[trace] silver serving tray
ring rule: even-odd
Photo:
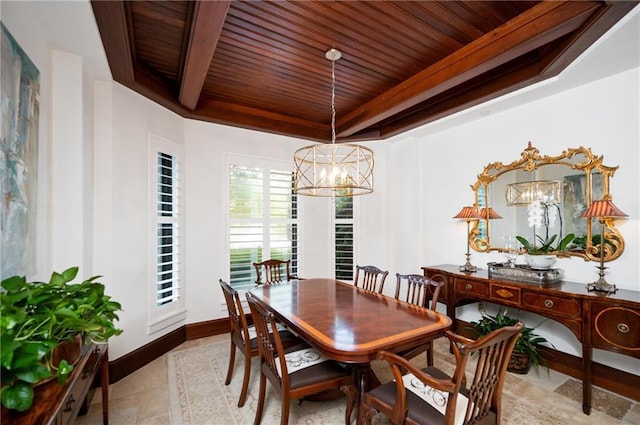
[[[499,263],[492,262],[487,263],[488,269],[488,277],[492,278],[510,280],[529,283],[542,284],[550,284],[559,282],[563,280],[564,272],[562,269],[557,269],[553,268],[546,270],[533,269],[526,265],[516,265],[513,267],[509,267],[507,263]]]

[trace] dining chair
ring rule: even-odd
[[[274,332],[272,340],[267,337],[268,333],[276,324],[275,316],[267,305],[250,292],[246,293],[247,298],[258,336],[260,365],[260,383],[259,396],[254,425],[259,425],[262,419],[266,390],[266,380],[268,379],[276,390],[280,393],[282,405],[281,412],[281,425],[288,425],[291,400],[295,400],[307,396],[338,388],[347,395],[347,402],[345,414],[345,424],[349,425],[353,409],[356,402],[357,392],[352,372],[339,363],[325,357],[318,351],[307,344],[304,348],[296,347],[285,349],[278,334]]]
[[[269,259],[264,261],[253,263],[253,265],[256,271],[256,285],[267,284],[265,285],[280,283],[297,278],[291,274],[290,264],[290,260],[285,260]]]
[[[354,286],[363,288],[368,291],[375,292],[382,294],[385,281],[389,272],[381,270],[377,267],[371,265],[363,266],[356,265],[356,275],[354,281]]]
[[[410,274],[404,275],[396,273],[397,280],[396,284],[395,299],[403,301],[417,306],[435,311],[441,287],[445,284],[442,282],[434,281],[420,274]],[[425,344],[397,354],[407,359],[411,359],[422,353],[426,353],[427,363],[428,366],[433,366],[433,348],[431,341]]]
[[[225,298],[230,322],[230,352],[228,369],[225,381],[225,385],[230,385],[235,363],[236,347],[245,358],[244,375],[242,387],[238,407],[242,407],[245,403],[249,385],[251,365],[251,359],[258,356],[258,346],[256,336],[256,331],[254,325],[249,325],[239,297],[239,293],[235,290],[226,282],[221,279],[219,281]],[[286,347],[300,345],[303,341],[279,325],[278,337]]]
[[[491,424],[496,425],[501,423],[501,401],[503,384],[510,356],[517,339],[524,325],[521,321],[514,326],[503,327],[477,340],[472,340],[447,331],[456,362],[456,367],[452,377],[433,367],[419,369],[407,360],[395,354],[383,351],[378,354],[378,359],[386,360],[391,368],[395,380],[377,387],[363,395],[358,415],[361,423],[370,425],[373,416],[380,413],[389,418],[393,424],[423,425],[442,424],[446,425],[463,424]],[[466,381],[465,370],[471,355],[477,363],[472,381]],[[409,372],[403,376],[402,369]]]

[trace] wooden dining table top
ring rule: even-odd
[[[367,363],[375,359],[377,353],[382,350],[397,352],[421,345],[444,333],[451,326],[452,320],[446,315],[409,304],[381,294],[373,293],[343,282],[332,279],[315,279],[294,280],[277,285],[259,286],[250,291],[270,307],[278,319],[329,357],[339,361],[350,363]]]

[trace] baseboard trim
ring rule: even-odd
[[[229,320],[225,318],[195,323],[186,325],[143,346],[109,363],[110,384],[116,382],[137,370],[186,341],[230,332]],[[640,394],[637,389],[640,388],[640,376],[597,363],[593,363],[593,384],[600,387],[640,402]],[[542,348],[541,352],[549,368],[581,380],[582,376],[582,358],[549,348]],[[472,337],[471,332],[467,330],[471,325],[466,321],[456,320],[456,328],[460,334]]]
[[[186,325],[186,339],[189,340],[197,339],[209,336],[222,334],[230,332],[229,318],[225,318],[190,324]]]
[[[186,327],[182,327],[163,336],[113,361],[109,361],[109,384],[114,383],[127,376],[186,341]]]
[[[186,325],[143,346],[113,361],[109,362],[109,384],[114,383],[141,368],[147,364],[188,340],[198,339],[204,337],[227,333],[230,331],[229,318],[224,318]]]

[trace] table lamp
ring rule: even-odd
[[[494,209],[490,207],[486,207],[481,209],[481,215],[483,219],[502,219],[502,215],[501,217]]]
[[[605,233],[606,220],[621,217],[627,217],[627,215],[617,208],[609,198],[606,197],[601,200],[594,201],[581,216],[587,218],[597,218],[601,225],[600,252],[599,279],[596,281],[587,285],[588,291],[597,291],[611,293],[615,293],[617,289],[615,285],[608,283],[604,277],[605,273],[604,260],[606,246]]]
[[[477,220],[485,218],[473,207],[469,206],[465,206],[453,218],[466,220],[467,226],[467,242],[466,263],[462,266],[459,267],[459,270],[465,272],[477,272],[477,267],[472,265],[470,262],[470,243],[469,239],[470,235],[470,222],[473,220]]]

